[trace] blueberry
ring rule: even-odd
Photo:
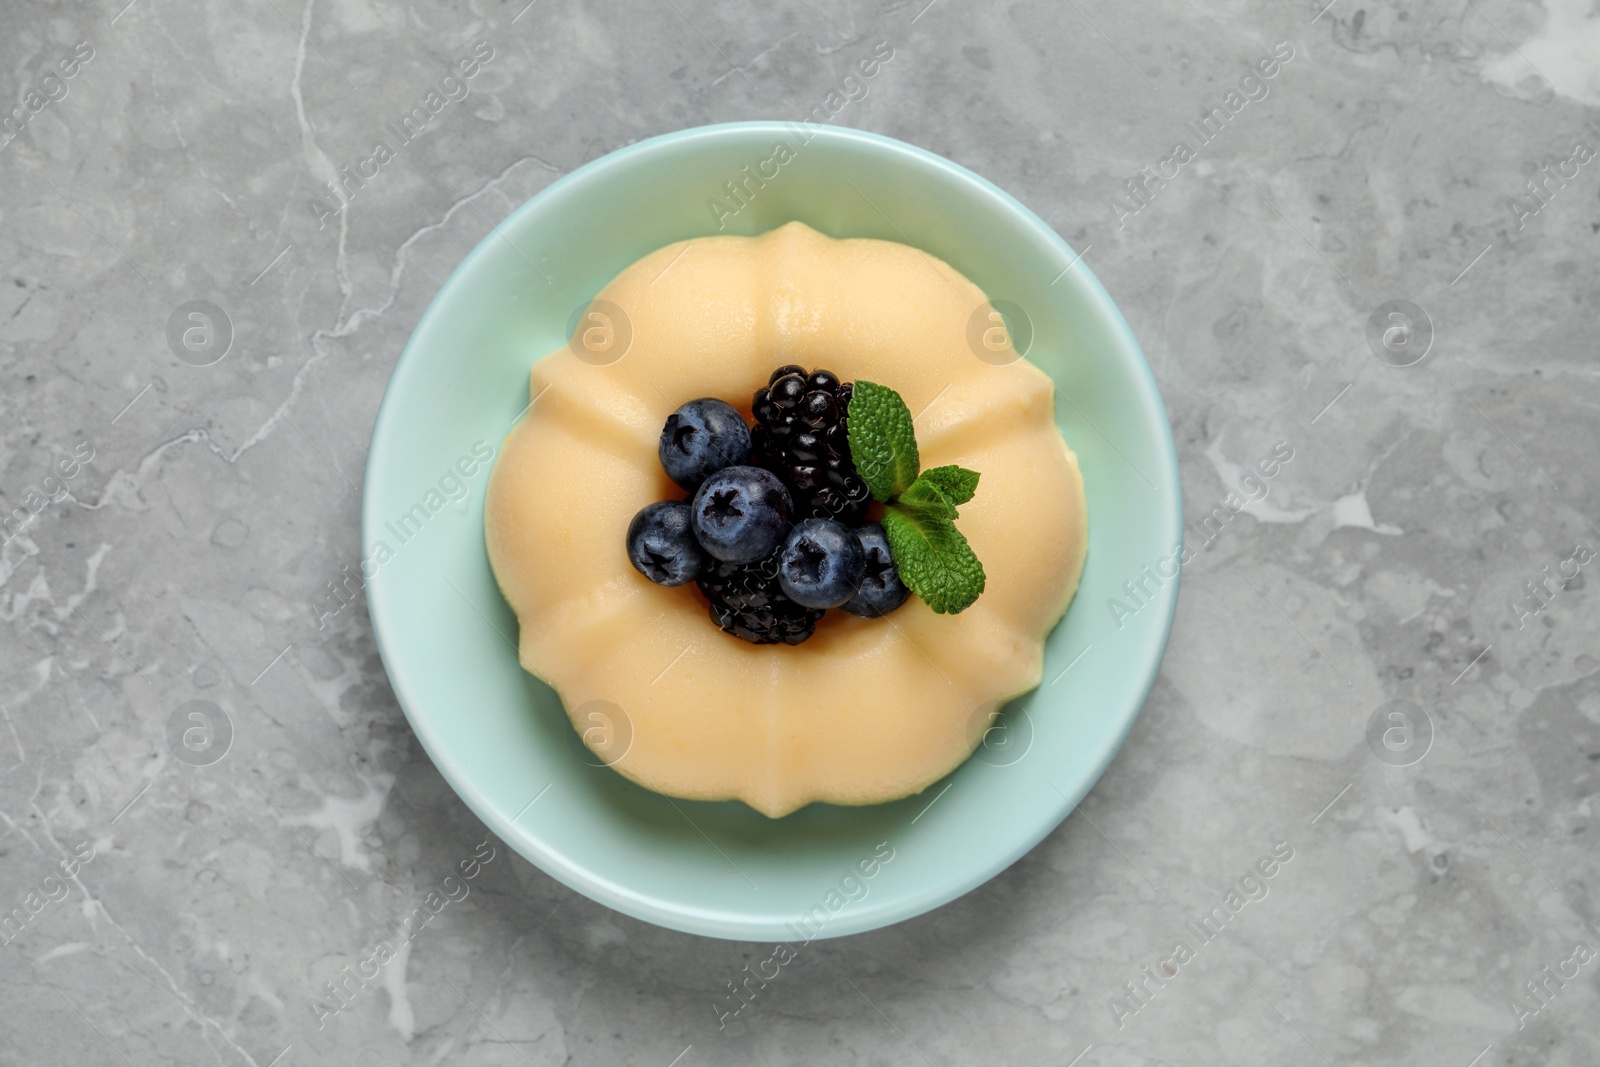
[[[693,499],[691,520],[695,536],[708,553],[720,560],[731,563],[748,563],[763,559],[777,548],[791,528],[792,502],[789,492],[777,475],[763,468],[748,466],[729,466],[711,475],[700,486]]]
[[[865,553],[865,568],[859,591],[854,597],[842,605],[842,610],[862,617],[877,618],[886,615],[902,605],[909,596],[909,591],[900,578],[881,525],[869,522],[854,531]]]
[[[692,533],[689,504],[683,502],[663,501],[648,505],[637,513],[628,527],[626,542],[629,559],[636,569],[654,583],[665,586],[684,585],[696,577],[706,568],[706,555]]]
[[[685,489],[694,490],[710,475],[723,468],[743,464],[749,460],[752,444],[749,428],[738,411],[724,401],[712,398],[700,398],[682,405],[667,419],[660,437],[658,452],[662,467],[673,480]]]
[[[831,519],[811,518],[796,524],[786,540],[780,557],[779,572],[780,585],[785,595],[802,606],[814,609],[825,609],[840,606],[857,594],[865,569],[865,553],[858,538],[843,525]]]

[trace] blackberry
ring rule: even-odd
[[[779,550],[762,560],[747,564],[733,564],[715,560],[696,578],[696,584],[710,602],[710,618],[723,631],[755,644],[798,644],[809,638],[824,611],[804,608],[783,595],[779,582]]]
[[[847,411],[853,387],[823,368],[810,372],[798,365],[786,365],[774,371],[767,386],[754,393],[753,461],[779,475],[790,487],[795,502],[794,519],[831,518],[851,527],[864,522],[871,493],[854,468],[848,444]]]

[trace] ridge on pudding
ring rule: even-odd
[[[1043,639],[1067,607],[1082,569],[1087,520],[1077,461],[1055,427],[1051,381],[1024,359],[1002,365],[980,359],[966,346],[967,322],[987,301],[979,289],[947,265],[909,246],[868,239],[834,240],[793,222],[759,237],[704,237],[658,250],[623,271],[599,295],[629,317],[634,339],[625,357],[607,366],[583,362],[564,346],[533,365],[530,396],[540,397],[505,441],[489,485],[486,542],[497,581],[519,619],[521,664],[556,689],[569,713],[592,699],[614,703],[631,722],[631,747],[603,758],[638,784],[678,797],[740,800],[774,817],[814,801],[872,804],[920,791],[962,763],[982,736],[971,724],[1040,681]],[[779,364],[830,368],[842,381],[871,380],[897,389],[913,413],[923,469],[954,464],[982,472],[982,488],[960,511],[959,526],[988,573],[984,594],[959,615],[939,615],[914,595],[885,620],[829,610],[809,640],[792,648],[750,645],[716,630],[696,585],[658,586],[630,564],[624,534],[639,509],[685,492],[664,472],[658,455],[663,423],[680,405],[696,397],[720,398],[753,421],[752,399]]]

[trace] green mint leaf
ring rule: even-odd
[[[917,480],[931,483],[939,489],[952,505],[958,506],[969,502],[974,496],[980,477],[980,473],[955,465],[947,465],[923,471]]]
[[[911,415],[900,395],[891,388],[858,379],[854,384],[848,410],[848,441],[854,466],[876,501],[886,501],[909,488],[917,478],[920,464]]]
[[[970,606],[984,590],[985,571],[965,538],[950,521],[932,518],[892,504],[885,511],[882,522],[887,540],[902,581],[937,613],[955,614]]]
[[[854,466],[876,500],[888,504],[881,523],[902,581],[937,613],[955,614],[970,606],[985,589],[985,571],[963,535],[954,526],[958,506],[973,499],[980,474],[952,464],[922,472],[911,415],[901,396],[891,388],[861,380],[855,381],[848,411],[848,441]]]
[[[901,508],[919,520],[923,520],[948,523],[954,520],[958,514],[954,503],[936,482],[932,481],[924,474],[896,498],[894,506]]]

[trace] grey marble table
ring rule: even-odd
[[[1600,376],[1593,311],[1600,232],[1600,18],[1584,0],[1264,3],[698,3],[70,0],[0,8],[0,476],[6,532],[0,554],[0,1064],[874,1064],[1590,1066],[1600,1061],[1600,611],[1589,588],[1600,543]],[[728,984],[772,947],[687,937],[625,918],[570,892],[488,837],[415,742],[385,679],[363,609],[317,626],[309,605],[357,559],[360,478],[372,419],[400,347],[451,267],[515,206],[579,164],[653,134],[719,120],[810,116],[904,138],[963,163],[1013,192],[1073,243],[1124,309],[1160,381],[1178,444],[1191,546],[1171,648],[1146,710],[1121,755],[1078,811],[1017,865],[958,902],[888,930],[817,944],[727,1020]],[[489,854],[473,887],[370,981],[346,977],[398,916],[474,854]],[[848,76],[878,46],[893,54],[869,83]]]

